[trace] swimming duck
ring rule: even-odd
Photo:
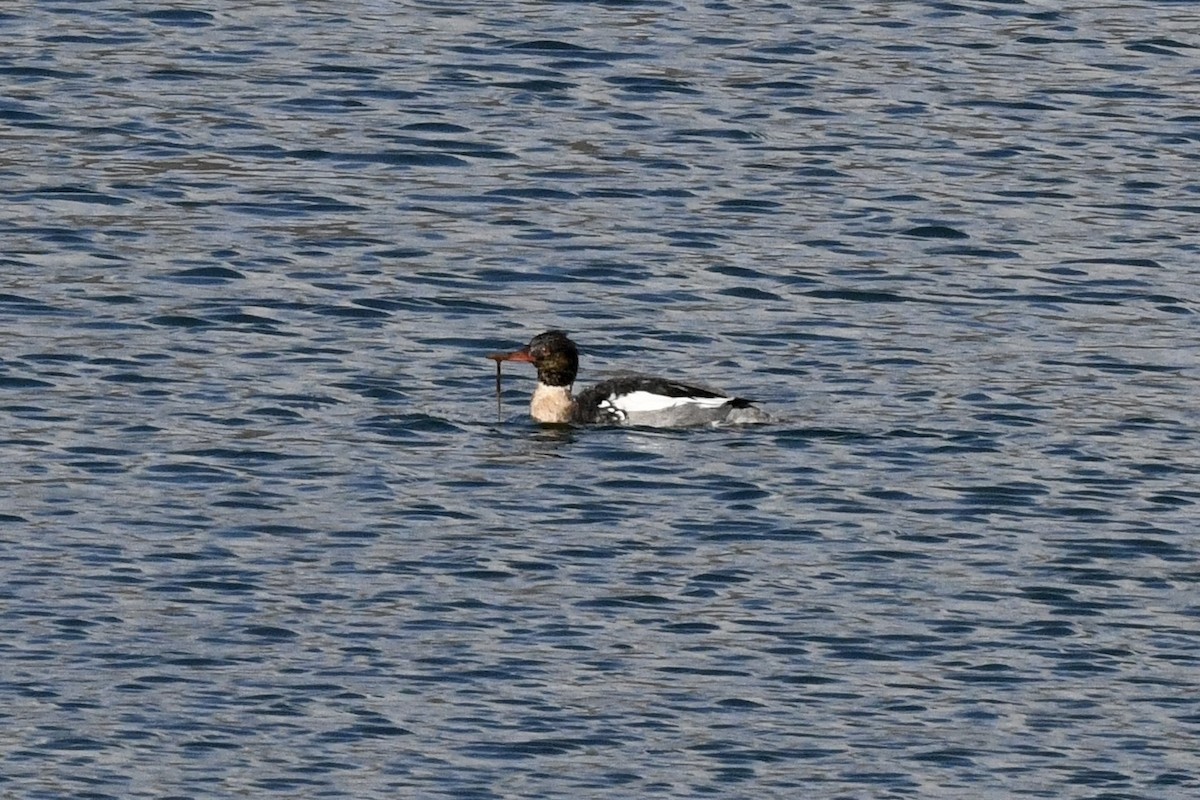
[[[768,422],[771,417],[750,401],[713,389],[646,375],[627,375],[604,381],[575,396],[572,391],[579,367],[578,347],[563,331],[551,330],[534,337],[527,346],[511,352],[489,354],[492,360],[532,363],[537,371],[537,384],[531,399],[530,412],[535,422],[557,424],[613,424],[664,427],[671,427],[726,423],[739,424]]]

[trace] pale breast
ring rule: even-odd
[[[569,387],[551,386],[538,384],[533,394],[531,402],[531,415],[534,420],[540,423],[566,423],[571,421],[573,405],[573,401]]]

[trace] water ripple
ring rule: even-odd
[[[647,2],[344,9],[268,3],[227,10],[60,3],[0,12],[10,45],[0,57],[7,92],[0,292],[0,415],[5,420],[0,584],[7,792],[22,796],[150,797],[282,793],[480,797],[611,796],[1186,796],[1200,788],[1188,745],[1200,716],[1196,676],[1196,315],[1194,17],[1180,4],[1050,7],[1008,3],[678,8]],[[583,348],[582,384],[635,368],[721,386],[764,403],[778,422],[752,430],[541,430],[525,416],[532,371],[506,369],[500,407],[488,354],[553,326],[570,330]]]

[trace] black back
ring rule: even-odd
[[[741,398],[730,398],[723,392],[705,387],[691,385],[652,376],[636,375],[627,375],[604,381],[577,395],[575,413],[576,421],[585,423],[598,422],[618,423],[624,418],[610,409],[601,407],[607,399],[642,391],[672,397],[727,398],[730,408],[744,408],[752,406],[752,401]]]

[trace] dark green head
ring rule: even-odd
[[[525,348],[509,353],[492,354],[489,358],[499,361],[516,361],[533,363],[537,370],[539,382],[549,386],[570,386],[574,383],[578,369],[578,351],[575,345],[563,331],[553,330],[535,336]]]

